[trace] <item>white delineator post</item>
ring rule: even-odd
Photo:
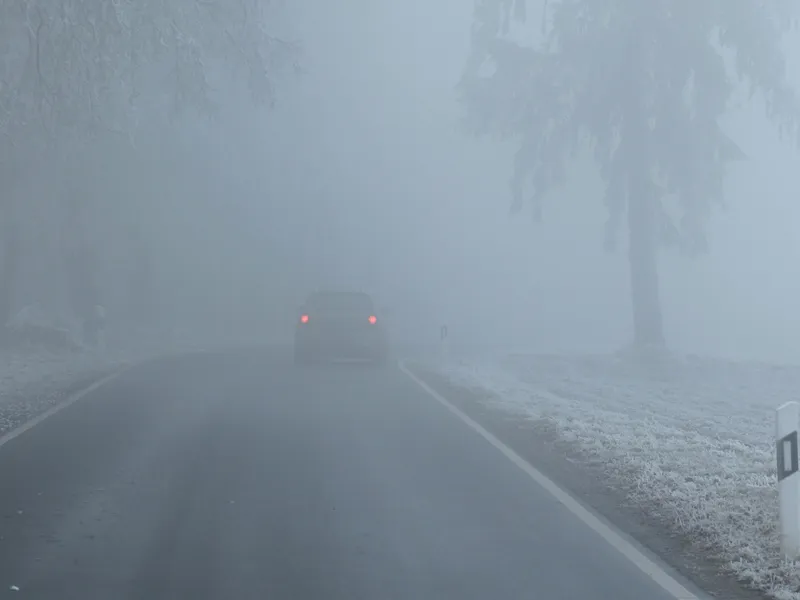
[[[440,355],[443,362],[446,362],[449,358],[449,351],[448,328],[446,325],[442,325],[440,329]]]
[[[780,535],[781,550],[785,558],[792,560],[800,558],[800,475],[798,471],[798,428],[800,424],[800,405],[796,402],[789,402],[779,407],[776,411],[776,440],[777,472],[779,497]]]

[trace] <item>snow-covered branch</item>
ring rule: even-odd
[[[33,132],[46,138],[56,133],[82,136],[104,130],[127,131],[137,127],[138,111],[145,102],[160,102],[167,94],[176,110],[194,109],[213,110],[213,87],[210,81],[214,69],[236,76],[245,75],[256,102],[271,103],[273,96],[273,77],[279,68],[296,62],[297,47],[276,37],[269,27],[271,0],[112,0],[108,2],[84,2],[77,0],[14,0],[0,5],[0,134],[14,139],[29,138]]]

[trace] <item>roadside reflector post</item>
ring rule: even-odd
[[[449,358],[449,350],[448,329],[447,325],[442,325],[440,329],[440,355],[442,360],[446,362]]]
[[[779,407],[776,411],[776,444],[777,472],[779,499],[780,541],[781,551],[786,559],[793,560],[800,558],[800,474],[798,474],[798,428],[800,424],[800,404],[796,402],[788,402]]]

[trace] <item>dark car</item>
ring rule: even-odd
[[[294,358],[296,364],[307,364],[325,359],[344,358],[365,359],[377,363],[384,363],[388,358],[388,340],[385,326],[370,295],[363,292],[335,292],[330,291],[312,293],[301,308],[295,330],[294,345]]]

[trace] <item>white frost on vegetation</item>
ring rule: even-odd
[[[53,325],[53,321],[35,317],[39,312],[31,309],[20,312],[6,327],[20,334],[13,345],[0,346],[0,436],[63,400],[71,393],[106,374],[125,366],[145,360],[188,352],[240,346],[253,341],[231,337],[227,339],[198,330],[139,329],[109,330],[106,346],[94,348],[81,344],[77,336],[61,336],[60,332],[70,333],[68,329]],[[60,335],[49,335],[54,332]]]
[[[784,561],[779,552],[778,505],[774,451],[774,409],[782,403],[796,399],[800,385],[800,367],[737,363],[696,358],[637,364],[623,358],[605,357],[512,356],[494,363],[459,361],[440,368],[454,384],[489,391],[492,396],[486,404],[526,419],[552,424],[563,440],[573,442],[587,458],[601,459],[613,484],[630,492],[631,499],[693,540],[711,555],[724,560],[731,572],[779,600],[800,600],[800,566]]]

